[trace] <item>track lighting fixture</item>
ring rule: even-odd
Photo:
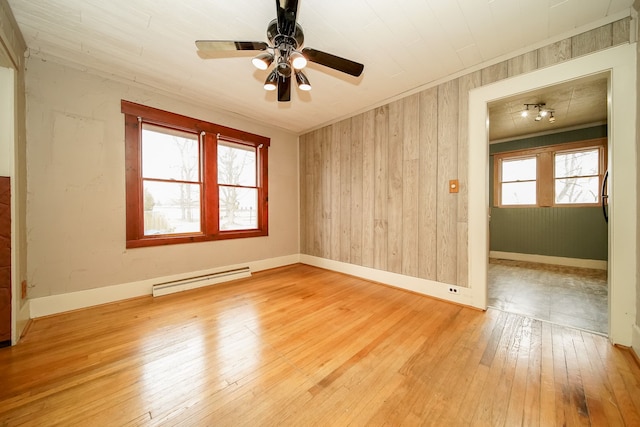
[[[555,118],[553,114],[554,110],[546,107],[546,103],[538,103],[536,104],[524,104],[525,109],[521,112],[521,116],[524,118],[528,117],[530,106],[533,111],[537,110],[537,114],[534,119],[537,122],[541,121],[545,117],[549,116],[549,123],[555,123]]]

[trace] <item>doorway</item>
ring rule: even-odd
[[[488,306],[542,320],[606,335],[608,331],[608,286],[607,269],[608,247],[608,225],[602,213],[601,194],[607,163],[607,100],[609,72],[588,76],[501,99],[489,103],[489,149],[490,159],[488,180],[490,219],[489,223]]]
[[[487,309],[487,262],[489,251],[488,215],[489,211],[488,170],[488,104],[502,98],[594,74],[610,72],[608,99],[609,117],[608,122],[609,168],[616,173],[609,176],[609,233],[608,264],[609,302],[609,339],[613,344],[631,345],[636,309],[635,279],[637,260],[636,222],[637,218],[637,169],[635,149],[636,106],[634,97],[627,95],[636,92],[636,44],[629,44],[612,48],[472,90],[469,99],[469,176],[468,180],[469,216],[468,220],[469,248],[469,286],[474,306]]]

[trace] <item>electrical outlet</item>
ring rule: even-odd
[[[458,293],[458,288],[454,287],[449,287],[448,290],[448,292],[454,294],[458,294],[459,292]]]

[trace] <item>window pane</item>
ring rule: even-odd
[[[536,205],[536,181],[530,181],[528,182],[522,182],[506,183],[502,184],[502,205]]]
[[[507,160],[502,160],[502,182],[510,182],[519,181],[536,180],[536,157],[532,157],[530,158],[526,158]]]
[[[599,149],[590,149],[589,150],[561,153],[557,153],[555,156],[555,177],[560,178],[593,175],[598,175],[599,171]]]
[[[257,189],[220,186],[219,193],[219,199],[220,209],[219,213],[220,225],[220,230],[234,230],[257,229],[258,225],[257,213],[258,199],[258,193]]]
[[[574,178],[569,178],[557,179],[555,182],[555,203],[560,204],[573,204],[594,203],[598,203],[599,191],[599,177]]]
[[[218,178],[219,184],[249,186],[256,187],[256,153],[255,148],[231,143],[221,140],[218,144]]]
[[[199,141],[197,135],[179,131],[143,124],[142,133],[142,172],[143,178],[150,178],[187,181],[199,181]]]
[[[144,181],[144,235],[157,235],[191,233],[201,232],[200,215],[200,184],[173,183]]]

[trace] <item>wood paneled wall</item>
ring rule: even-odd
[[[468,282],[468,225],[467,182],[468,156],[468,98],[470,89],[630,41],[630,18],[621,20],[485,68],[306,134],[300,137],[301,223],[301,253],[343,262],[466,287]],[[449,182],[453,179],[459,179],[459,193],[449,193]]]

